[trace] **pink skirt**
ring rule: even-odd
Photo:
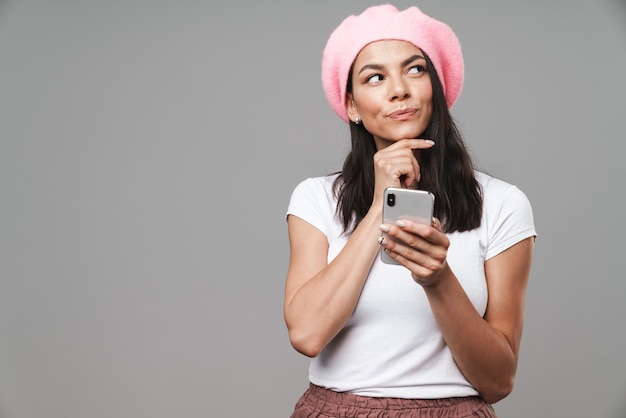
[[[492,406],[479,397],[459,397],[439,399],[410,399],[369,397],[332,391],[310,384],[309,388],[298,401],[291,418],[441,418],[497,418]]]

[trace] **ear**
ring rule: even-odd
[[[346,93],[345,107],[349,117],[351,121],[355,122],[359,116],[359,114],[355,103],[353,98],[352,93]]]

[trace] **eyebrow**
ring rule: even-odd
[[[425,60],[424,56],[418,55],[416,54],[403,61],[401,64],[401,67],[404,67],[417,60]],[[384,67],[383,65],[377,64],[366,64],[359,70],[359,74],[368,69],[379,70],[383,69]]]

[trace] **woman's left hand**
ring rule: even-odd
[[[436,283],[448,266],[446,261],[448,249],[450,242],[446,235],[441,230],[441,225],[438,218],[434,218],[431,226],[404,220],[397,221],[396,224],[384,224],[379,227],[384,234],[379,240],[382,249],[387,252],[389,256],[411,271],[412,277],[417,283],[423,286],[430,286]]]

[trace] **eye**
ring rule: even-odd
[[[382,75],[380,74],[375,74],[368,76],[365,81],[367,82],[365,83],[376,83],[380,82],[384,79]]]
[[[421,65],[416,65],[411,67],[410,66],[408,73],[411,74],[419,74],[426,71],[426,70],[425,66]]]

